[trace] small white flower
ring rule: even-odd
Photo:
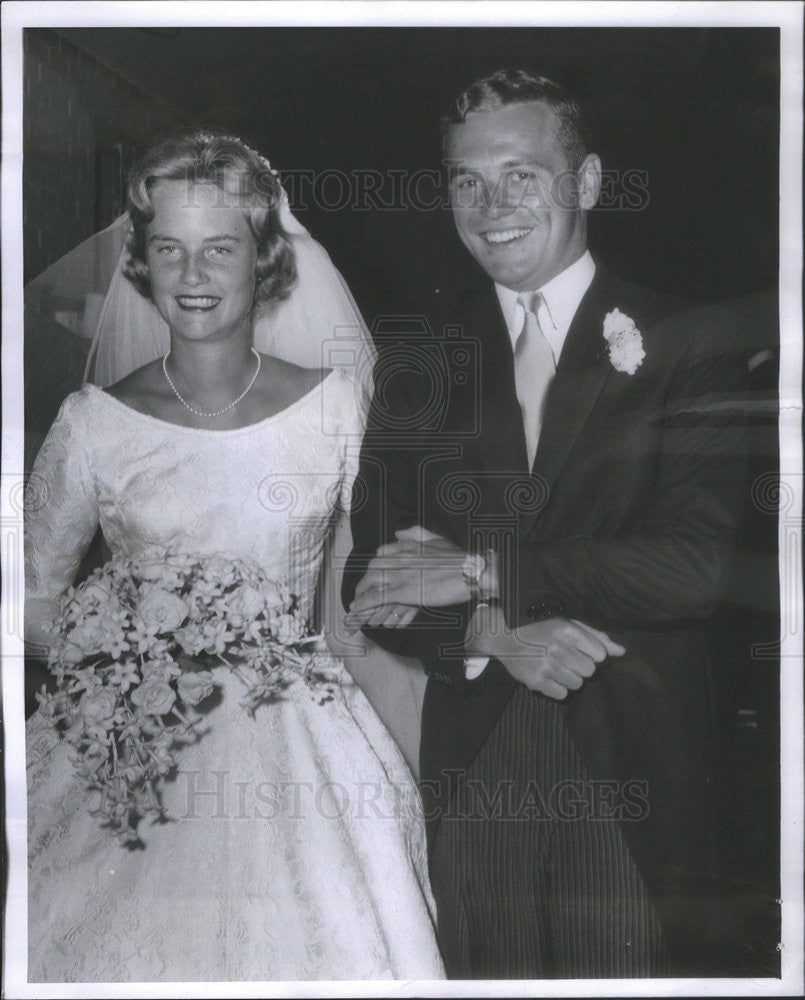
[[[177,687],[178,693],[185,705],[194,706],[209,696],[214,690],[213,678],[210,671],[197,671],[181,674],[177,681]]]
[[[176,700],[176,693],[169,683],[154,677],[150,677],[132,691],[130,695],[131,702],[139,708],[144,714],[161,716],[169,712]]]
[[[609,346],[609,356],[614,369],[633,375],[645,357],[641,335],[633,320],[616,308],[607,314],[604,321],[603,335]]]
[[[117,700],[114,692],[106,687],[97,690],[84,692],[79,702],[78,709],[88,723],[99,724],[107,723],[110,727],[117,705]]]
[[[222,603],[222,610],[229,613],[234,626],[241,628],[253,620],[264,610],[266,602],[262,593],[255,588],[247,585],[240,585],[233,590]]]
[[[304,634],[304,623],[293,615],[288,613],[278,615],[272,624],[274,633],[278,642],[284,645],[291,645],[300,641]]]

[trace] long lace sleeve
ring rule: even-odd
[[[32,472],[35,488],[29,492],[37,500],[26,509],[25,535],[26,632],[35,636],[37,626],[47,629],[48,620],[52,620],[53,604],[72,582],[98,526],[98,501],[87,451],[86,430],[88,417],[86,395],[79,391],[66,399],[39,452]]]

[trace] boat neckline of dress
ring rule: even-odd
[[[338,373],[339,369],[334,368],[314,386],[283,409],[256,422],[236,428],[199,428],[175,423],[137,410],[108,393],[104,388],[93,383],[86,383],[84,387],[92,390],[101,395],[107,400],[131,414],[162,427],[169,427],[177,430],[198,433],[220,435],[228,434],[232,435],[251,431],[281,418],[297,408],[322,389],[326,382]]]

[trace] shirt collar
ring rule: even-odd
[[[540,308],[539,320],[544,334],[552,348],[557,362],[573,318],[584,295],[592,282],[595,272],[595,263],[588,249],[578,260],[537,290],[542,294],[547,308]],[[519,292],[496,283],[495,288],[513,347],[523,326],[523,311],[517,300]]]

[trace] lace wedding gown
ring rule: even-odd
[[[28,724],[29,826],[29,981],[165,981],[441,978],[444,973],[435,942],[421,813],[414,781],[390,736],[342,666],[339,694],[318,705],[302,683],[292,685],[284,699],[261,706],[252,719],[238,703],[245,692],[237,678],[223,667],[213,670],[221,697],[208,712],[209,733],[182,751],[179,774],[165,788],[163,799],[173,820],[139,825],[144,849],[127,849],[87,811],[87,794],[74,776],[65,748],[38,712]],[[99,522],[114,555],[133,555],[153,546],[193,553],[216,552],[255,559],[270,577],[288,579],[306,609],[311,607],[334,506],[349,493],[360,432],[353,383],[337,371],[287,409],[252,426],[224,431],[190,429],[138,413],[91,384],[67,398],[38,458],[34,472],[46,483],[47,501],[27,519],[26,574],[30,612],[68,587]]]

